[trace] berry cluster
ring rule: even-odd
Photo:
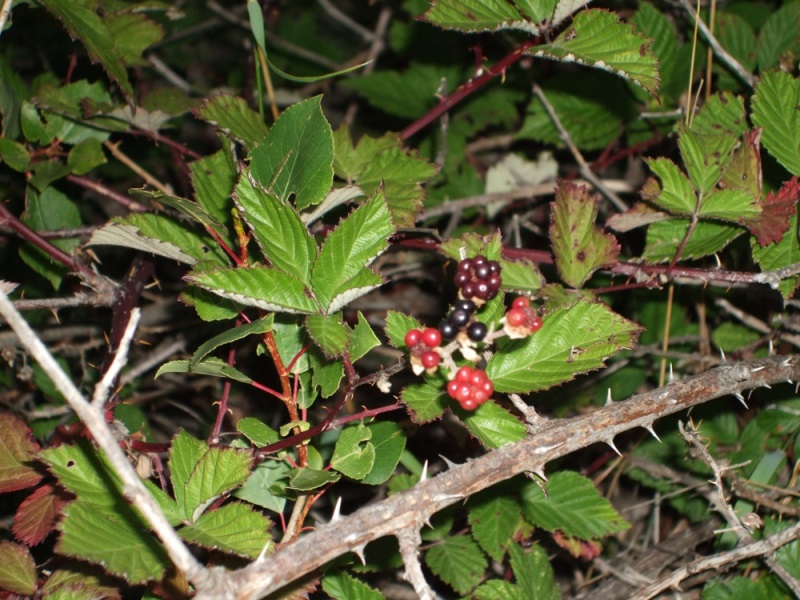
[[[442,335],[439,330],[432,328],[427,328],[422,331],[418,329],[412,329],[407,332],[404,339],[406,345],[411,351],[411,356],[412,368],[419,369],[419,373],[423,370],[434,370],[439,364],[441,357],[436,350],[442,343]]]
[[[485,371],[468,366],[463,366],[458,370],[454,379],[447,384],[447,393],[460,404],[464,410],[473,410],[488,400],[493,393],[494,389],[493,384],[489,379]]]
[[[514,299],[511,309],[506,313],[504,330],[509,337],[513,339],[523,338],[537,331],[541,328],[543,322],[541,317],[536,310],[532,308],[530,300],[524,296],[520,296]]]
[[[454,281],[461,297],[481,304],[496,297],[502,282],[499,263],[488,259],[481,254],[474,257],[462,260],[458,266]]]
[[[483,341],[488,332],[487,324],[473,320],[473,316],[477,309],[477,305],[471,300],[459,300],[455,305],[449,316],[440,323],[438,329],[441,334],[443,339],[447,341],[454,339],[460,331],[465,330],[468,338],[475,342]]]

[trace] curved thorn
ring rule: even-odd
[[[334,509],[333,514],[329,522],[332,523],[340,519],[341,519],[341,510],[342,498],[340,495],[337,499]]]
[[[607,399],[605,405],[606,406],[613,404],[612,393],[611,395],[611,390],[612,389],[608,388],[607,393]]]
[[[526,474],[528,477],[533,479],[533,475],[537,476],[542,480],[546,482],[548,480],[544,470],[544,465],[540,465],[526,472]]]
[[[742,394],[738,392],[737,392],[733,394],[739,401],[743,406],[746,410],[748,407]]]
[[[641,426],[644,428],[660,443],[662,443],[662,442],[659,437],[656,433],[653,428],[653,424],[651,422],[651,424]]]
[[[439,456],[446,464],[449,470],[460,465],[457,465],[459,464],[453,462],[446,457],[440,454],[439,455]]]
[[[621,453],[615,445],[612,437],[608,439],[603,441],[613,449],[619,456],[622,456]]]
[[[674,376],[673,367],[672,363],[669,363],[669,372],[668,383],[672,383],[674,380]]]
[[[427,480],[428,462],[428,460],[426,460],[423,466],[422,472],[419,480],[418,483],[421,483]]]
[[[364,555],[365,545],[363,544],[350,549],[352,550],[350,551],[357,555],[361,562],[363,566],[366,566],[365,556]]]
[[[719,351],[721,356],[721,360],[723,363],[727,361],[726,356],[723,349],[719,347]]]
[[[768,352],[769,356],[773,356],[775,354],[773,341],[770,337],[768,345]]]

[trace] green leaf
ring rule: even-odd
[[[786,3],[776,10],[772,11],[759,32],[757,46],[757,62],[759,71],[764,72],[768,69],[778,66],[783,55],[797,54],[800,49],[800,40],[797,35],[797,31],[800,31],[800,3],[795,1]]]
[[[328,358],[341,356],[347,351],[350,341],[349,335],[350,331],[349,327],[343,323],[340,312],[332,315],[310,315],[306,320],[306,326],[309,334]]]
[[[737,576],[723,579],[719,578],[712,579],[704,587],[701,595],[702,600],[738,600],[744,598],[751,600],[770,600],[776,596],[770,596],[770,593],[763,581],[759,580],[754,581],[744,576]]]
[[[391,310],[388,310],[386,318],[386,322],[385,333],[388,338],[390,343],[397,348],[405,348],[405,335],[411,329],[420,329],[423,327],[417,319],[411,316]]]
[[[269,315],[240,326],[229,329],[215,336],[201,345],[192,356],[189,362],[189,366],[190,370],[194,370],[200,362],[212,351],[224,345],[230,344],[251,335],[255,335],[262,334],[271,330],[274,319],[274,315],[270,314]]]
[[[159,540],[149,532],[146,522],[128,505],[120,503],[115,506],[100,506],[80,498],[64,508],[58,527],[61,533],[56,548],[57,553],[86,560],[101,565],[107,572],[122,577],[133,584],[162,579],[167,567],[171,564]]]
[[[431,547],[425,554],[424,560],[430,570],[462,596],[467,594],[480,582],[488,565],[488,561],[478,546],[468,535],[457,535],[446,539],[442,542]]]
[[[30,142],[38,143],[45,145],[52,142],[52,138],[39,112],[34,104],[27,100],[21,101],[20,116],[20,122],[25,139]]]
[[[308,352],[312,370],[312,383],[313,387],[319,387],[320,391],[320,395],[324,398],[328,398],[338,391],[340,383],[344,375],[344,369],[341,361],[333,361],[326,359],[322,353],[315,347]]]
[[[89,139],[96,139],[102,143],[110,137],[109,131],[115,128],[125,130],[124,125],[121,129],[116,120],[105,118],[92,119],[85,116],[87,107],[93,105],[107,107],[111,105],[111,97],[102,83],[98,82],[91,83],[85,80],[81,80],[59,87],[46,84],[38,90],[37,104],[42,110],[47,122],[46,128],[48,137],[57,138],[63,143],[74,145]]]
[[[524,291],[537,292],[546,282],[537,265],[531,261],[525,258],[514,260],[501,259],[500,261],[502,276],[502,284],[501,289],[507,291]]]
[[[443,384],[435,385],[428,381],[408,385],[401,391],[401,401],[406,404],[410,413],[412,420],[417,424],[423,424],[438,419],[443,415],[445,407],[449,404],[447,395],[443,391]]]
[[[701,193],[708,193],[719,180],[731,157],[731,153],[739,140],[737,136],[727,134],[715,135],[697,133],[690,129],[684,129],[679,135],[679,145],[684,163],[690,179]]]
[[[485,372],[494,383],[495,391],[525,393],[549,388],[572,379],[578,374],[587,372],[601,367],[606,359],[620,350],[633,347],[641,330],[639,326],[615,313],[604,304],[582,300],[573,305],[560,307],[544,317],[542,329],[525,339],[511,341],[490,359]]]
[[[24,145],[7,138],[0,138],[0,159],[12,169],[20,173],[28,171],[31,162],[30,156]]]
[[[36,454],[39,450],[39,446],[34,440],[30,430],[22,420],[8,413],[2,412],[0,416],[0,431],[4,432],[0,440],[0,493],[12,492],[34,486],[42,479],[42,475],[29,465],[34,462]]]
[[[493,31],[512,28],[520,29],[534,33],[538,33],[538,27],[534,24],[527,21],[524,17],[511,3],[504,0],[436,0],[420,19],[446,29],[451,29],[468,32]]]
[[[277,513],[282,513],[285,507],[287,499],[285,480],[291,468],[286,462],[274,460],[266,460],[257,465],[243,485],[234,492],[234,496],[255,505]]]
[[[420,157],[415,150],[405,148],[398,134],[388,133],[381,138],[361,137],[356,146],[352,145],[349,129],[344,125],[334,133],[335,154],[334,169],[337,176],[355,183],[369,196],[382,189],[390,210],[394,224],[398,227],[413,227],[422,208],[422,202],[425,197],[425,191],[421,184],[435,176],[438,170],[437,166]]]
[[[198,108],[193,111],[196,116],[219,127],[223,131],[249,148],[254,147],[264,139],[268,133],[268,128],[259,114],[249,108],[246,101],[241,98],[222,94],[206,99]]]
[[[166,195],[159,191],[155,191],[144,189],[129,190],[129,193],[143,196],[176,209],[191,220],[203,225],[207,228],[211,228],[218,232],[224,232],[224,226],[208,213],[197,203],[181,197]]]
[[[744,232],[743,228],[731,224],[706,221],[700,221],[694,228],[688,241],[684,247],[680,259],[686,259],[699,258],[717,253]],[[662,262],[671,261],[686,235],[689,225],[689,219],[670,219],[651,224],[648,228],[646,245],[643,255],[644,259],[653,262]]]
[[[579,77],[574,74],[557,76],[549,79],[543,89],[545,95],[563,126],[569,133],[575,146],[585,150],[602,149],[621,136],[625,124],[636,116],[634,98],[625,82],[607,73],[589,69],[580,69]],[[527,109],[526,117],[516,137],[520,139],[530,139],[559,147],[566,147],[562,137],[541,100],[534,95]]]
[[[36,567],[35,562],[27,547],[4,540],[0,542],[0,579],[0,589],[24,596],[32,596],[36,590]]]
[[[161,366],[155,374],[155,378],[167,373],[187,373],[224,378],[247,384],[252,384],[252,379],[235,368],[229,365],[221,359],[214,357],[209,357],[194,366],[194,368],[190,368],[190,361],[186,360],[178,360],[170,361]]]
[[[236,165],[229,145],[223,145],[222,149],[212,155],[196,161],[189,165],[192,183],[195,190],[195,196],[198,204],[219,223],[229,223],[232,204],[230,198],[237,179]],[[232,241],[225,230],[217,232],[230,244]]]
[[[470,597],[476,600],[530,600],[519,587],[510,582],[497,579],[490,579],[475,589],[472,593]]]
[[[388,246],[388,237],[395,231],[383,193],[378,192],[369,200],[357,208],[327,236],[320,252],[312,274],[313,289],[325,313],[329,314],[337,311],[354,299],[381,285],[384,280],[367,268]]]
[[[207,508],[220,496],[241,484],[248,477],[252,464],[252,458],[248,451],[219,447],[211,448],[204,442],[196,439],[184,431],[180,431],[174,438],[169,456],[171,479],[178,507],[186,519],[196,522]]]
[[[256,180],[269,192],[274,193],[282,203],[286,203],[292,198],[298,210],[317,204],[325,197],[331,188],[333,177],[333,145],[332,130],[321,109],[321,95],[293,105],[284,112],[270,130],[266,137],[251,153],[251,171]]]
[[[765,148],[792,174],[800,176],[800,136],[795,135],[800,128],[800,111],[796,110],[800,102],[800,79],[794,78],[788,73],[780,72],[767,72],[756,86],[752,102],[752,120],[755,125],[763,128],[762,141]]]
[[[359,310],[357,322],[350,333],[350,346],[349,351],[350,359],[353,363],[366,355],[370,350],[381,345],[381,343],[364,315]]]
[[[342,571],[328,572],[322,580],[322,589],[327,593],[329,597],[335,600],[383,600],[384,596],[378,591],[372,588],[363,582]]]
[[[696,192],[693,185],[682,171],[669,158],[660,157],[656,158],[646,158],[645,162],[661,181],[660,185],[654,181],[648,181],[642,189],[642,196],[665,210],[674,213],[690,215],[694,214],[697,204]]]
[[[107,224],[95,231],[87,245],[115,245],[140,250],[192,265],[198,262],[211,260],[220,265],[229,263],[227,257],[209,235],[197,233],[185,224],[176,221],[164,215],[136,213],[120,218],[114,218]]]
[[[244,417],[237,422],[237,430],[244,435],[257,447],[262,447],[279,441],[280,437],[277,431],[276,431],[258,419],[251,417]]]
[[[521,523],[521,506],[515,498],[503,495],[486,494],[481,496],[474,505],[469,507],[468,519],[473,536],[484,551],[494,560],[499,562],[503,559],[506,549],[512,541],[512,536]]]
[[[85,47],[89,56],[94,63],[99,62],[108,75],[118,84],[125,95],[129,98],[133,98],[133,90],[128,78],[121,55],[117,51],[112,33],[98,14],[80,3],[69,0],[42,0],[41,2],[50,13],[60,20],[72,39],[79,39]]]
[[[309,491],[316,489],[339,480],[341,476],[337,473],[318,469],[306,468],[299,468],[291,471],[288,478],[289,480],[288,487],[302,492]]]
[[[656,58],[651,48],[651,41],[645,36],[636,32],[630,24],[620,22],[618,15],[601,9],[588,9],[576,14],[571,24],[552,43],[534,47],[527,51],[534,55],[563,61],[576,62],[611,72],[635,83],[657,98],[659,82]]]
[[[559,585],[554,582],[554,572],[546,550],[539,544],[532,545],[529,549],[525,550],[516,544],[512,544],[509,549],[510,561],[513,572],[519,586],[527,599],[544,600],[557,600],[562,597]]]
[[[371,470],[360,480],[362,484],[377,485],[385,483],[392,475],[403,453],[406,443],[406,437],[401,427],[395,423],[386,421],[369,424],[367,427],[371,434],[370,442],[375,451],[375,459]]]
[[[757,219],[761,213],[760,207],[755,196],[748,191],[731,189],[714,190],[702,199],[698,215],[704,218],[714,218],[734,222],[741,222]]]
[[[257,267],[221,269],[199,273],[194,272],[186,277],[188,281],[218,295],[246,306],[255,306],[268,311],[305,314],[318,313],[319,307],[305,286],[298,278],[271,267]]]
[[[334,469],[353,479],[362,480],[372,469],[375,462],[375,447],[369,442],[373,432],[362,424],[343,429],[336,443],[330,463]]]
[[[526,426],[518,419],[494,402],[486,402],[473,411],[467,411],[457,406],[453,406],[453,411],[465,424],[470,432],[474,436],[487,448],[494,449],[524,439],[527,433]]]
[[[58,479],[61,485],[75,495],[94,506],[114,507],[121,502],[121,485],[119,477],[109,463],[105,455],[96,451],[88,441],[83,440],[73,445],[64,445],[43,450],[39,456],[48,466],[50,470]]]
[[[180,529],[179,534],[184,540],[211,549],[215,549],[255,559],[259,556],[264,548],[273,544],[269,530],[272,524],[267,518],[244,503],[233,502],[213,511],[205,513],[196,521]]]
[[[676,67],[679,45],[673,23],[666,14],[656,8],[649,2],[642,2],[639,6],[631,21],[635,25],[636,30],[653,40],[652,50],[659,63],[659,71],[662,81],[668,81]]]
[[[267,259],[277,268],[298,278],[306,286],[310,283],[311,270],[317,254],[317,247],[306,226],[288,203],[277,198],[274,194],[265,192],[260,186],[252,181],[245,172],[240,179],[235,191],[234,198],[243,218],[248,225]]]
[[[797,235],[798,227],[798,221],[796,213],[790,218],[788,233],[778,242],[762,248],[755,239],[751,237],[751,249],[753,258],[763,271],[772,270],[800,263],[800,242]],[[800,277],[794,276],[782,280],[778,288],[784,299],[790,298],[800,282]]]
[[[735,60],[739,62],[746,72],[751,73],[756,69],[756,37],[749,20],[731,12],[721,11],[716,14],[715,34],[719,43]],[[721,89],[740,89],[743,83],[740,76],[734,74],[726,68],[722,68],[716,85]]]
[[[71,169],[73,174],[79,175],[83,175],[89,172],[98,166],[107,162],[105,155],[104,155],[101,142],[94,138],[90,138],[81,142],[72,148],[68,155],[67,162]]]
[[[712,96],[703,106],[691,123],[691,132],[702,135],[731,135],[737,138],[741,137],[748,129],[744,100],[741,96],[736,96],[729,92],[721,92]]]
[[[41,194],[31,187],[27,187],[26,210],[21,219],[27,226],[36,231],[48,231],[80,227],[81,219],[77,206],[65,195],[56,189],[51,187],[46,188]],[[57,290],[67,270],[65,266],[55,261],[42,250],[31,245],[26,244],[20,248],[20,255],[25,263],[49,281]],[[50,240],[53,245],[70,255],[81,241],[77,238]]]
[[[529,481],[525,483],[521,497],[525,517],[534,525],[552,532],[559,530],[569,536],[587,540],[596,539],[626,530],[630,525],[621,517],[607,500],[603,498],[589,479],[570,471],[561,471],[554,474],[546,484],[547,494],[544,493],[537,483]]]
[[[115,48],[126,65],[131,66],[150,66],[149,61],[142,57],[142,53],[150,46],[160,41],[164,35],[164,31],[161,26],[143,14],[139,13],[111,13],[104,18],[104,22],[112,36]]]
[[[615,264],[620,251],[620,245],[613,235],[605,233],[595,225],[600,199],[583,186],[561,180],[556,186],[555,201],[551,206],[551,216],[550,235],[557,269],[563,281],[574,288],[581,288],[595,270]]]

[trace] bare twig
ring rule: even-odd
[[[149,185],[167,195],[173,195],[174,193],[170,185],[162,183],[119,149],[120,142],[114,143],[107,141],[103,144],[114,157],[138,175]]]
[[[377,59],[383,51],[385,47],[385,38],[388,27],[391,20],[392,12],[390,8],[386,7],[381,10],[376,24],[374,33],[370,33],[372,43],[367,55],[367,60],[368,64],[363,68],[363,74],[368,74],[374,71],[377,64]],[[353,101],[348,107],[343,122],[349,125],[351,125],[355,119],[359,106],[358,102]]]
[[[329,0],[318,0],[318,3],[331,18],[357,34],[366,42],[372,42],[375,38],[373,32],[359,24],[339,9]]]
[[[558,131],[561,139],[567,146],[578,165],[581,175],[590,182],[621,212],[626,212],[629,208],[625,202],[615,193],[604,185],[603,181],[595,175],[572,140],[571,136],[561,122],[554,108],[547,99],[542,89],[538,84],[534,84],[532,89],[534,94],[539,98]]]
[[[697,17],[695,10],[687,0],[677,0],[678,3],[695,22],[707,43],[708,43],[716,57],[729,68],[747,85],[752,89],[755,84],[755,77],[747,70],[731,55],[725,50],[703,21]]]
[[[96,408],[101,409],[109,398],[112,388],[121,370],[127,362],[128,353],[131,341],[138,325],[141,314],[140,310],[137,308],[130,312],[130,317],[117,348],[113,359],[103,375],[100,381],[96,384],[92,401]]]
[[[727,364],[699,375],[673,382],[663,387],[599,409],[593,413],[568,419],[553,419],[538,432],[519,442],[502,447],[466,464],[454,467],[406,491],[365,507],[348,516],[318,527],[315,531],[278,550],[265,561],[255,563],[229,574],[229,582],[240,600],[251,600],[273,592],[333,559],[383,536],[392,535],[426,520],[429,516],[482,490],[521,473],[539,470],[548,462],[597,442],[606,442],[621,432],[637,427],[651,427],[654,420],[719,397],[770,384],[800,379],[800,360],[793,356],[774,357],[746,363]]]
[[[165,516],[132,467],[106,422],[102,409],[93,405],[84,397],[10,301],[5,293],[0,293],[0,314],[17,334],[22,344],[41,366],[71,407],[90,431],[94,439],[106,455],[123,483],[123,493],[141,513],[161,540],[170,558],[178,569],[200,590],[210,590],[217,598],[233,598],[232,592],[224,587],[224,578],[208,570],[197,561],[169,523]]]
[[[430,587],[425,578],[419,559],[419,547],[421,544],[421,538],[418,526],[404,529],[397,533],[399,548],[405,567],[406,574],[404,578],[412,584],[420,600],[434,600],[437,596]]]
[[[778,333],[765,323],[756,317],[738,308],[724,298],[720,298],[716,300],[717,306],[749,327],[768,336]],[[780,333],[780,339],[789,343],[800,348],[800,335],[796,335],[785,333]]]

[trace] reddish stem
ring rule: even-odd
[[[495,77],[503,74],[507,68],[525,56],[525,50],[539,43],[539,37],[526,41],[517,48],[480,75],[472,78],[449,95],[441,99],[438,105],[400,132],[401,139],[406,140],[434,121],[451,108],[483,86]]]
[[[231,387],[231,380],[226,380],[223,386],[223,390],[218,405],[218,409],[214,425],[211,433],[210,440],[213,443],[217,442],[219,437],[224,419],[228,409],[228,403]],[[234,367],[236,351],[234,347],[230,347],[228,357],[228,366]],[[241,325],[241,320],[237,318],[235,326]]]

